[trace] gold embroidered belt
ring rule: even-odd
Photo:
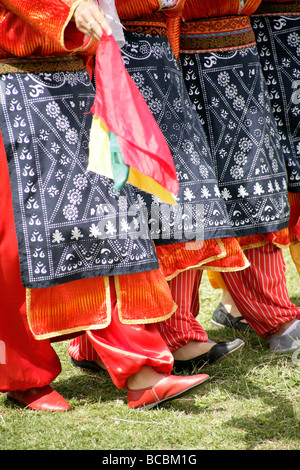
[[[155,13],[150,16],[142,16],[137,19],[133,20],[122,20],[122,23],[126,30],[130,32],[134,32],[138,33],[149,34],[153,36],[157,35],[160,36],[168,36],[168,31],[167,27],[166,18],[162,13]]]
[[[20,58],[6,59],[0,60],[0,75],[11,73],[37,73],[48,72],[71,71],[75,71],[84,69],[84,63],[82,59],[78,57],[74,56],[68,56],[64,57],[52,57]]]
[[[217,50],[232,49],[255,45],[255,36],[250,22],[250,18],[246,16],[233,16],[229,17],[224,17],[195,20],[189,20],[181,24],[180,47],[181,52],[201,52]]]

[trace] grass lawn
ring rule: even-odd
[[[62,372],[52,385],[68,400],[72,408],[71,412],[54,414],[21,409],[7,401],[5,394],[0,395],[0,450],[171,450],[175,451],[200,450],[298,450],[300,446],[300,357],[288,355],[276,356],[269,351],[268,341],[260,338],[255,334],[238,334],[246,343],[245,347],[230,358],[205,370],[211,377],[195,395],[171,402],[163,408],[145,411],[130,410],[126,405],[126,390],[117,390],[107,375],[81,371],[71,366],[67,352],[68,342],[54,344],[62,364]],[[212,289],[205,273],[200,293],[201,303],[200,322],[206,329],[211,339],[218,341],[233,339],[237,334],[228,329],[217,330],[210,325],[211,313],[219,302],[220,292]],[[285,251],[289,292],[293,302],[300,306],[300,280],[289,254]]]

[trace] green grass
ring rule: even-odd
[[[276,356],[269,351],[268,342],[253,334],[239,334],[246,342],[245,347],[225,361],[206,370],[211,378],[196,395],[171,402],[163,408],[145,411],[130,410],[126,405],[126,390],[117,390],[108,376],[90,372],[84,372],[71,366],[67,352],[68,342],[59,343],[54,346],[61,360],[62,372],[52,385],[68,400],[72,407],[71,412],[53,414],[22,409],[8,402],[5,395],[0,395],[0,450],[171,450],[175,451],[194,450],[298,450],[300,446],[300,403],[299,399],[300,383],[300,365],[290,355]],[[228,329],[214,329],[210,323],[211,313],[219,302],[220,292],[212,289],[204,274],[200,295],[201,305],[200,322],[206,329],[211,339],[218,341],[233,339],[237,334]],[[294,303],[300,306],[300,280],[288,252],[285,252],[289,293]]]

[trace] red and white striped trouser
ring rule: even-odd
[[[257,333],[261,337],[268,338],[278,330],[281,325],[296,318],[300,318],[300,309],[290,301],[286,280],[286,267],[281,249],[270,243],[263,246],[247,250],[245,253],[251,266],[241,271],[222,273],[222,276],[229,291],[240,312],[250,325]]]
[[[207,334],[203,328],[196,319],[200,309],[199,298],[199,291],[202,275],[202,271],[198,270],[188,270],[178,274],[175,278],[168,282],[172,295],[174,301],[178,307],[174,314],[167,320],[166,320],[155,325],[171,351],[178,349],[191,341],[207,342],[208,338]]]

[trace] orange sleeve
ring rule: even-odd
[[[178,0],[173,7],[165,8],[162,9],[162,2],[159,0],[130,0],[132,1],[124,0],[116,0],[115,2],[118,13],[121,20],[130,20],[138,18],[142,16],[147,16],[159,11],[162,11],[166,16],[170,17],[179,16],[184,6],[185,0]]]
[[[43,36],[47,36],[50,40],[54,42],[64,49],[67,50],[82,46],[84,41],[84,35],[77,30],[75,26],[69,23],[75,9],[83,0],[53,0],[45,2],[38,0],[2,0],[1,5],[5,8],[1,8],[2,12],[6,12],[5,18],[11,26],[13,22],[17,25],[22,23],[27,25],[32,28],[33,33],[38,32]],[[68,39],[72,36],[72,40]],[[66,31],[66,39],[65,36],[65,29]]]
[[[85,56],[95,54],[97,46],[96,42],[91,40],[78,30],[74,22],[70,21],[77,6],[85,0],[54,0],[45,2],[38,0],[1,0],[0,5],[0,59],[4,59],[14,57],[32,57],[37,56],[42,57],[56,55],[69,55],[75,52]]]
[[[160,10],[160,4],[159,0],[142,0],[144,1],[136,0],[129,1],[127,0],[116,0],[115,4],[117,9],[118,14],[121,20],[134,19],[145,15],[149,15]]]

